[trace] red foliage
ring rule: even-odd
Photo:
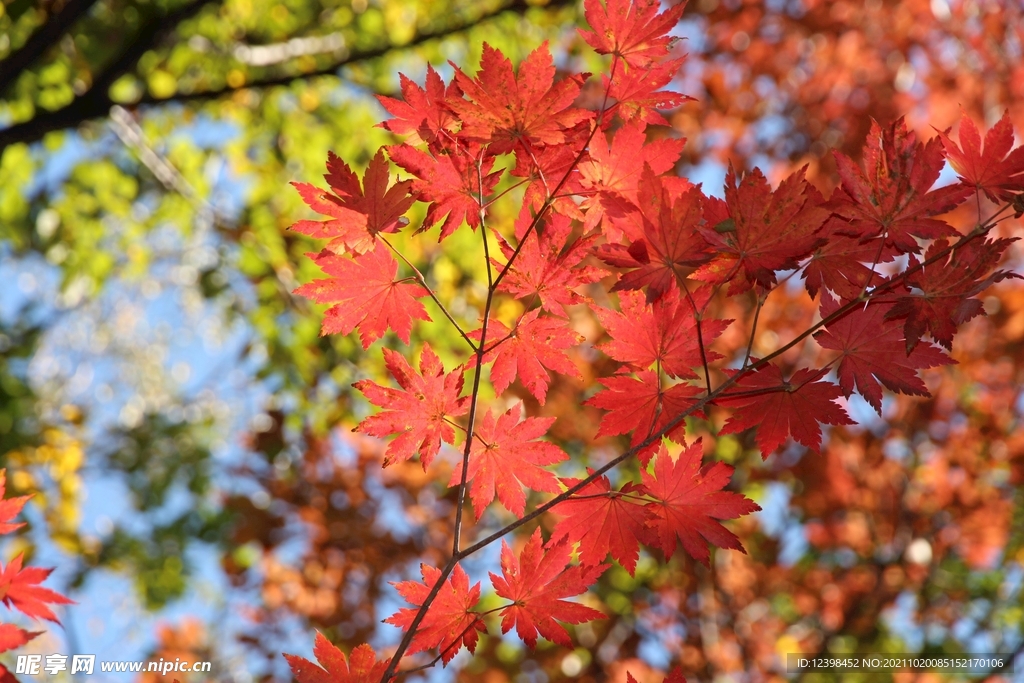
[[[59,625],[60,621],[49,605],[67,605],[75,602],[57,592],[39,585],[50,575],[53,569],[23,567],[23,555],[19,554],[5,567],[0,566],[0,598],[7,607],[15,609],[34,619],[46,619]],[[24,523],[10,523],[32,496],[5,498],[6,488],[6,469],[0,469],[0,534],[7,534],[21,527]],[[0,652],[6,652],[21,647],[41,633],[23,630],[12,624],[0,623]],[[0,663],[0,680],[16,681],[12,674]]]
[[[586,43],[611,59],[598,98],[586,89],[587,73],[558,77],[546,45],[534,50],[517,69],[500,51],[485,45],[480,71],[472,78],[457,67],[451,84],[429,69],[425,89],[402,78],[404,101],[381,98],[393,118],[383,126],[409,139],[385,149],[391,160],[413,176],[411,190],[427,209],[417,233],[441,222],[441,240],[465,225],[482,233],[481,263],[487,268],[486,296],[479,297],[469,332],[408,261],[416,286],[399,279],[387,234],[402,227],[410,181],[388,185],[380,152],[366,173],[361,196],[354,174],[332,156],[328,181],[343,201],[299,183],[304,199],[332,220],[295,225],[300,232],[332,240],[318,264],[343,282],[317,281],[298,290],[321,301],[356,304],[328,310],[325,331],[360,331],[365,347],[391,327],[407,343],[427,315],[415,298],[430,293],[467,346],[459,370],[448,373],[425,341],[418,375],[399,351],[382,351],[400,391],[364,379],[354,385],[383,411],[364,419],[358,431],[389,438],[384,466],[419,456],[425,471],[447,442],[462,451],[449,479],[457,504],[453,552],[442,570],[422,564],[423,581],[398,582],[398,591],[411,605],[385,620],[408,631],[381,676],[394,674],[404,655],[436,648],[446,665],[463,646],[473,653],[489,614],[474,611],[481,595],[459,563],[467,556],[526,525],[550,510],[556,518],[547,543],[536,528],[517,559],[507,542],[501,548],[502,577],[492,574],[504,631],[515,631],[533,649],[539,635],[568,648],[574,641],[560,623],[579,624],[600,614],[564,598],[582,594],[600,578],[609,554],[633,576],[644,545],[671,557],[679,545],[691,559],[710,568],[710,546],[745,551],[739,535],[722,523],[758,511],[759,505],[729,487],[734,469],[721,461],[703,465],[705,440],[685,444],[687,431],[746,435],[765,459],[792,440],[816,452],[823,445],[821,424],[834,425],[839,445],[853,422],[842,399],[858,394],[881,413],[882,389],[921,397],[930,393],[919,371],[953,363],[933,342],[949,350],[958,327],[984,312],[978,294],[1013,274],[996,268],[1013,239],[986,237],[999,222],[979,214],[975,228],[965,234],[946,214],[988,200],[1016,206],[1022,202],[1024,169],[1005,118],[989,132],[983,149],[974,124],[963,118],[958,145],[945,133],[921,143],[902,118],[887,126],[872,122],[859,164],[843,152],[834,153],[839,184],[826,198],[801,167],[773,189],[764,172],[728,170],[722,200],[674,174],[685,141],[650,129],[666,121],[656,109],[685,101],[680,94],[663,90],[683,61],[669,52],[682,4],[662,12],[656,0],[586,0]],[[583,414],[567,432],[587,446],[622,445],[619,453],[577,463],[585,478],[546,468],[570,459],[553,441],[562,419]],[[479,522],[496,497],[515,520],[470,547],[462,547],[463,504],[467,495]],[[856,547],[866,533],[853,517],[840,529],[808,524],[812,545],[842,533]],[[837,500],[849,499],[852,486],[831,452],[823,456]],[[491,221],[509,193],[521,201],[515,220]],[[873,580],[860,575],[848,579],[848,595],[869,595]],[[962,182],[934,187],[947,158]],[[745,572],[743,554],[722,554],[736,571]],[[322,670],[303,662],[304,677],[313,682]],[[788,279],[801,276],[814,305]],[[503,259],[487,247],[493,232]],[[472,376],[472,388],[464,395],[463,372]],[[381,666],[361,649],[359,662]],[[615,482],[605,474],[625,462]],[[602,280],[597,259],[612,273]],[[685,680],[677,669],[666,681]]]
[[[501,610],[503,634],[515,626],[517,634],[531,649],[536,648],[537,634],[566,647],[572,647],[572,641],[567,632],[555,620],[573,624],[605,618],[602,613],[589,607],[562,599],[584,593],[606,569],[607,564],[566,566],[570,559],[571,549],[569,543],[561,542],[544,549],[542,536],[538,530],[530,537],[518,560],[510,548],[503,540],[501,555],[502,577],[491,573],[490,577],[497,595],[513,602]]]

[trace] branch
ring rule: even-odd
[[[20,77],[22,73],[44,54],[67,30],[75,21],[88,12],[97,0],[68,0],[59,12],[50,16],[46,23],[28,39],[26,43],[8,55],[0,64],[0,93],[2,93]]]
[[[40,140],[47,133],[76,126],[90,119],[105,116],[116,103],[109,97],[109,87],[120,77],[133,68],[144,54],[152,49],[164,37],[172,33],[180,23],[197,14],[210,0],[193,0],[183,6],[154,18],[129,40],[125,40],[116,56],[99,74],[87,92],[74,98],[67,106],[55,111],[41,114],[27,121],[0,130],[0,152],[10,144],[34,142]]]
[[[184,19],[193,14],[209,0],[196,0],[179,10],[170,13],[148,25],[130,44],[128,54],[116,60],[93,86],[89,91],[57,111],[41,114],[28,121],[0,130],[0,152],[11,143],[28,143],[38,141],[47,133],[77,126],[89,120],[105,116],[114,103],[107,92],[111,83],[134,66],[145,52],[153,48],[153,37],[170,32]],[[514,0],[508,4],[469,20],[462,21],[442,28],[419,31],[410,41],[401,45],[388,44],[375,49],[352,52],[324,67],[302,74],[287,74],[255,79],[238,87],[227,85],[221,88],[160,98],[148,93],[129,106],[160,105],[168,103],[201,102],[219,99],[240,90],[269,88],[322,76],[335,76],[342,67],[383,56],[395,50],[410,48],[428,41],[462,32],[507,12],[523,14],[533,6],[528,0]],[[572,0],[552,0],[544,7],[557,8],[574,5]],[[113,74],[112,78],[104,79],[108,74]]]
[[[251,45],[239,43],[232,48],[231,53],[234,58],[247,65],[261,67],[282,63],[300,56],[315,55],[345,51],[345,39],[339,31],[331,34],[320,36],[297,37],[283,42],[264,45]]]
[[[458,486],[453,535],[453,559],[459,555],[462,527],[462,520],[465,504],[469,459],[471,452],[479,401],[480,381],[483,367],[488,327],[495,289],[492,277],[485,214],[481,165],[483,159],[477,158],[477,174],[481,177],[481,182],[478,188],[478,212],[480,224],[479,229],[482,237],[484,261],[487,270],[488,288],[483,313],[479,342],[476,348],[475,368],[466,431],[467,436],[462,455],[460,481]]]

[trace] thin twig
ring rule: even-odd
[[[760,293],[757,297],[757,304],[751,328],[750,336],[747,345],[743,362],[741,367],[746,367],[749,361],[755,337],[757,325],[759,320],[759,316],[768,294],[767,292],[763,297]]]
[[[698,311],[695,301],[685,281],[685,278],[680,278],[679,282],[682,287],[691,306],[693,313],[697,335],[698,345],[703,370],[705,378],[706,390],[709,395],[712,391],[708,359],[706,353],[703,337],[702,324],[703,311]]]
[[[455,319],[429,286],[420,270],[403,254],[383,236],[378,235],[378,239],[380,239],[413,271],[415,280],[427,291],[429,296],[439,308],[444,315],[455,328],[463,339],[468,343],[474,353],[477,349],[476,345]]]

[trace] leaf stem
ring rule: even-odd
[[[423,287],[445,316],[471,348],[474,353],[477,350],[476,345],[451,314],[428,285],[423,275],[415,265],[393,245],[386,239],[378,234],[378,238],[386,244],[414,273],[414,277],[418,284]]]

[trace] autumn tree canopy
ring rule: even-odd
[[[11,3],[0,17],[0,266],[14,286],[0,304],[0,449],[14,492],[34,492],[29,539],[58,570],[48,583],[80,604],[60,612],[64,624],[102,606],[104,576],[132,581],[138,615],[194,608],[195,617],[152,626],[148,649],[274,680],[357,674],[371,679],[433,663],[444,676],[663,680],[674,666],[691,681],[740,672],[777,676],[785,652],[1016,652],[1020,648],[1019,420],[1024,303],[1017,280],[1022,186],[1021,11],[1013,2],[732,2],[650,3],[242,2]],[[214,584],[216,610],[196,598]]]

